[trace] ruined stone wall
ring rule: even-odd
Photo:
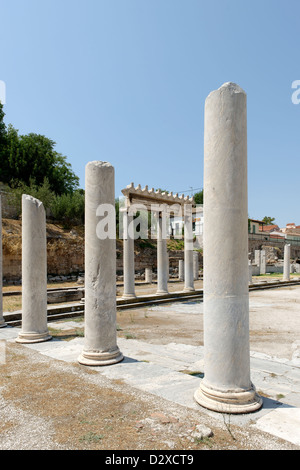
[[[284,255],[284,247],[285,241],[269,241],[265,242],[262,239],[258,240],[251,239],[249,242],[249,247],[250,259],[254,260],[254,254],[255,250],[266,250],[266,254],[269,259],[267,257],[267,262],[271,262],[272,258],[277,255],[278,259],[283,259]],[[295,245],[291,244],[291,259],[300,259],[300,245]]]
[[[67,276],[74,273],[78,274],[84,271],[84,239],[81,227],[79,231],[73,230],[69,231],[52,224],[47,224],[47,271],[49,276]],[[19,283],[22,275],[22,227],[21,220],[3,219],[3,230],[2,234],[3,252],[3,282],[13,281],[17,284]]]
[[[57,277],[76,276],[80,276],[84,271],[84,238],[83,227],[76,227],[72,230],[66,230],[59,226],[52,224],[47,224],[47,271],[49,279]],[[3,219],[3,274],[4,282],[13,282],[19,285],[22,274],[22,229],[21,220]],[[147,267],[153,268],[154,273],[157,269],[157,256],[156,241],[149,241],[137,240],[135,243],[135,270],[137,274],[143,273]],[[184,254],[183,250],[169,250],[169,258],[170,272],[178,272],[179,259],[184,259]],[[123,275],[123,242],[117,239],[116,246],[116,266],[117,270],[116,274]],[[199,265],[202,266],[202,256],[199,252]]]

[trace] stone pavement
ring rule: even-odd
[[[172,343],[166,345],[152,344],[134,339],[118,338],[118,345],[124,356],[124,360],[120,363],[109,366],[92,368],[108,378],[113,379],[120,379],[131,386],[158,396],[170,401],[195,410],[200,408],[193,398],[194,392],[198,388],[203,375],[203,347]],[[231,415],[231,424],[241,425],[250,423],[255,427],[270,434],[300,446],[300,362],[273,358],[264,354],[251,352],[251,378],[259,394],[263,394],[263,407],[259,411],[245,415]],[[23,345],[37,351],[41,354],[66,362],[77,362],[78,356],[82,351],[84,340],[82,336],[69,341],[65,341],[55,338],[47,342]],[[15,341],[21,328],[11,327],[0,329],[0,341]],[[49,328],[68,330],[84,326],[77,321],[49,322]],[[201,408],[201,411],[221,420],[225,419],[223,415]]]

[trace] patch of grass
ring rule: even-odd
[[[182,239],[171,239],[167,241],[167,246],[169,250],[176,251],[180,251],[184,249],[184,240]]]
[[[124,333],[125,340],[126,339],[136,339],[136,336],[134,334],[130,333]]]
[[[51,328],[53,327],[48,327],[48,330],[51,335],[51,336],[55,337],[58,336],[61,331],[59,329]]]
[[[82,329],[77,329],[75,333],[75,336],[82,337],[84,337],[84,330]]]
[[[263,397],[270,398],[270,395],[260,390],[257,391],[257,392],[259,396]]]
[[[211,448],[213,447],[213,443],[212,443],[210,438],[209,437],[197,438],[199,437],[194,437],[194,443],[196,443],[198,445],[205,445]]]
[[[82,436],[79,440],[81,442],[87,442],[91,443],[94,442],[98,442],[98,441],[103,439],[103,435],[101,435],[91,431],[88,432],[88,433]]]
[[[182,370],[179,372],[183,373],[196,377],[202,378],[204,377],[204,373],[200,371],[194,371],[186,370]]]
[[[3,299],[3,311],[6,312],[12,312],[23,309],[22,308],[22,297],[20,296],[7,296],[9,297],[4,296]]]
[[[79,329],[79,328],[74,330],[64,331],[57,329],[49,327],[49,332],[52,336],[60,339],[65,341],[69,341],[75,338],[80,337],[84,337],[84,329]]]
[[[149,248],[154,249],[155,247],[155,245],[153,243],[146,239],[141,239],[143,240],[139,240],[138,244],[141,249]]]

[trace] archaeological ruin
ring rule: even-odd
[[[195,250],[193,227],[195,201],[192,197],[136,186],[132,183],[123,189],[124,204],[120,211],[123,248],[122,258],[117,256],[116,238],[115,187],[115,169],[109,162],[91,161],[85,167],[85,218],[83,283],[80,291],[69,293],[76,296],[78,311],[84,311],[84,346],[77,360],[83,366],[106,366],[122,363],[125,357],[119,347],[116,322],[117,304],[126,305],[139,300],[136,291],[136,266],[135,241],[145,229],[145,240],[151,231],[156,241],[156,274],[148,259],[143,265],[145,285],[156,285],[156,291],[148,300],[170,299],[170,261],[167,246],[170,213],[182,220],[183,254],[176,258],[176,281],[183,282],[182,291],[176,293],[177,297],[197,294],[195,284],[203,273],[204,372],[199,388],[192,393],[197,406],[220,413],[245,414],[257,411],[262,407],[263,401],[251,379],[249,335],[249,287],[253,286],[253,277],[266,274],[268,270],[268,242],[266,238],[250,246],[248,228],[247,149],[247,95],[237,84],[228,82],[208,95],[205,104],[204,162],[204,209],[203,272],[199,262],[199,250]],[[65,292],[48,293],[47,288],[47,244],[45,211],[42,202],[24,193],[22,200],[22,289],[21,330],[15,342],[27,344],[53,340],[48,330],[48,303],[59,303],[59,295],[66,296]],[[284,282],[289,282],[292,268],[291,258],[296,259],[298,252],[292,243],[283,242],[284,256],[280,267]],[[3,259],[2,254],[2,217],[0,206],[0,329],[7,326],[2,304]],[[116,281],[117,266],[122,266],[122,292],[118,295]],[[151,214],[151,228],[149,228],[149,214]],[[147,214],[138,218],[141,211]]]

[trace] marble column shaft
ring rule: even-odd
[[[193,253],[193,240],[192,217],[192,205],[186,204],[184,207],[184,280],[185,282],[184,291],[194,291],[194,276]]]
[[[260,259],[260,274],[262,275],[266,274],[266,254],[265,250],[261,250]]]
[[[157,224],[157,294],[163,294],[168,293],[168,261],[167,242],[166,219],[165,214],[161,212],[158,217]]]
[[[152,268],[145,268],[145,282],[151,284],[152,282]]]
[[[179,260],[179,264],[178,271],[179,269],[179,274],[178,276],[180,281],[183,281],[184,279],[184,260]]]
[[[285,244],[284,249],[284,263],[283,276],[283,280],[290,280],[290,248],[291,248],[290,244]]]
[[[124,358],[117,345],[116,316],[116,239],[109,235],[105,238],[97,232],[97,224],[103,221],[97,214],[102,213],[102,207],[111,208],[111,216],[107,219],[111,227],[111,234],[116,233],[115,226],[115,194],[114,169],[112,165],[106,162],[93,161],[86,164],[85,183],[85,329],[84,348],[78,359],[80,364],[95,366],[103,366],[120,362]]]
[[[47,325],[47,253],[46,230],[46,221],[45,210],[42,202],[28,195],[23,195],[22,198],[22,326],[21,331],[16,341],[22,343],[33,343],[46,341],[51,339]]]
[[[127,209],[123,214],[123,225],[124,229],[123,248],[123,271],[124,287],[123,298],[136,298],[135,289],[135,274],[134,251],[134,239],[133,220],[133,216]]]
[[[252,284],[253,280],[252,278],[253,274],[253,272],[251,260],[248,261],[249,278],[249,284]]]
[[[259,250],[255,250],[255,263],[260,269],[261,257],[261,251]]]
[[[194,280],[198,280],[199,278],[199,259],[198,252],[193,252],[193,260],[194,276]]]
[[[204,407],[218,412],[235,413],[247,413],[261,407],[262,401],[257,395],[250,378],[249,319],[248,230],[247,171],[247,131],[246,94],[239,86],[232,83],[226,83],[219,89],[211,93],[206,100],[205,107],[204,158],[204,249],[204,378],[195,394],[196,401]]]

